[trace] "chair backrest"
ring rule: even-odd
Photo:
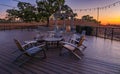
[[[19,50],[23,52],[24,50],[25,52],[25,50],[20,43],[19,40],[15,39],[14,40]]]
[[[79,35],[75,34],[73,34],[71,38],[70,38],[68,42],[73,44],[77,44],[79,42],[75,42],[78,41],[80,40],[76,40],[80,38]]]
[[[14,40],[18,48],[21,52],[25,52],[25,50],[20,43],[19,40],[15,39]],[[27,53],[23,53],[26,54],[24,55],[31,56],[31,55]]]
[[[82,45],[83,41],[85,40],[85,36],[81,36],[78,44],[77,45],[78,47]]]

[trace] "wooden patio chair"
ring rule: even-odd
[[[61,41],[62,45],[63,48],[61,48],[60,53],[61,56],[62,54],[62,49],[64,48],[70,51],[71,53],[75,55],[78,59],[82,59],[82,56],[84,56],[83,52],[84,48],[83,50],[81,47],[83,44],[84,39],[85,41],[85,36],[81,36],[81,37],[77,45],[75,44],[74,44],[67,42],[62,42]],[[79,52],[79,53],[78,54],[78,52]]]
[[[73,34],[73,35],[69,40],[68,42],[73,44],[78,45],[79,41],[80,41],[83,35],[84,39],[85,40],[86,40],[85,37],[86,36],[82,34],[81,36],[77,35],[78,34]],[[84,44],[80,45],[84,48],[83,49],[87,48]]]
[[[38,58],[42,59],[46,58],[46,54],[44,49],[44,45],[36,46],[35,46],[28,48],[29,46],[29,44],[21,45],[19,41],[15,39],[14,38],[15,43],[20,51],[22,53],[18,56],[17,57],[13,62],[14,62],[20,59],[21,57],[26,56],[27,56],[27,59],[25,59],[22,61],[23,62],[18,65],[20,66],[29,60],[33,58],[37,58],[40,59]],[[38,56],[36,55],[40,52],[44,54],[43,55],[42,57],[40,56]],[[30,45],[31,45],[31,44],[30,43]]]

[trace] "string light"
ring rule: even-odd
[[[4,4],[0,4],[2,6],[4,6],[12,8],[18,8],[16,7]]]
[[[79,12],[84,11],[88,11],[97,10],[99,8],[100,10],[110,8],[116,6],[118,4],[120,4],[120,1],[118,1],[116,2],[105,6],[99,7],[94,8],[82,9],[73,9],[73,11],[81,11]]]

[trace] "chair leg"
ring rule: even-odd
[[[47,57],[46,54],[45,50],[41,50],[40,52],[44,55],[42,56],[37,56],[37,54],[33,56],[34,58],[38,59],[42,60],[40,59],[45,59]]]
[[[85,50],[83,48],[79,48],[78,50],[82,56],[84,56],[83,52],[81,52]]]
[[[79,55],[72,51],[72,52],[78,59],[82,59]]]
[[[17,56],[15,60],[13,60],[13,63],[19,59],[23,54],[19,54],[21,55]]]
[[[25,63],[31,59],[33,57],[29,57],[29,58],[25,60],[17,66],[21,67],[24,63]],[[20,54],[13,62],[13,63],[17,61],[23,54]]]
[[[25,60],[20,64],[19,63],[19,67],[20,67],[32,58],[31,56],[30,58],[29,58]]]
[[[82,49],[88,48],[86,46],[82,44],[82,45],[84,48]]]
[[[47,58],[45,50],[43,50],[44,57],[43,57],[45,60],[46,56]]]
[[[62,56],[62,52],[63,48],[62,45],[59,50],[60,50],[59,56]]]
[[[60,49],[59,57],[60,56],[62,56],[62,49]]]

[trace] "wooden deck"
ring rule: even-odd
[[[120,42],[108,40],[108,39],[99,38],[88,36],[87,37],[87,41],[84,42],[85,45],[87,45],[87,47],[85,51],[84,52],[85,55],[82,60],[78,60],[77,58],[70,54],[66,53],[65,53],[61,56],[59,56],[59,49],[50,49],[46,52],[47,54],[47,58],[43,60],[35,59],[33,59],[26,63],[21,67],[19,67],[11,62],[17,57],[15,56],[19,55],[19,52],[17,52],[14,54],[11,53],[18,49],[17,48],[14,42],[13,43],[13,38],[17,38],[18,39],[22,42],[25,40],[28,40],[33,39],[36,33],[32,31],[24,31],[16,30],[12,30],[10,31],[0,31],[0,74],[120,74]]]

